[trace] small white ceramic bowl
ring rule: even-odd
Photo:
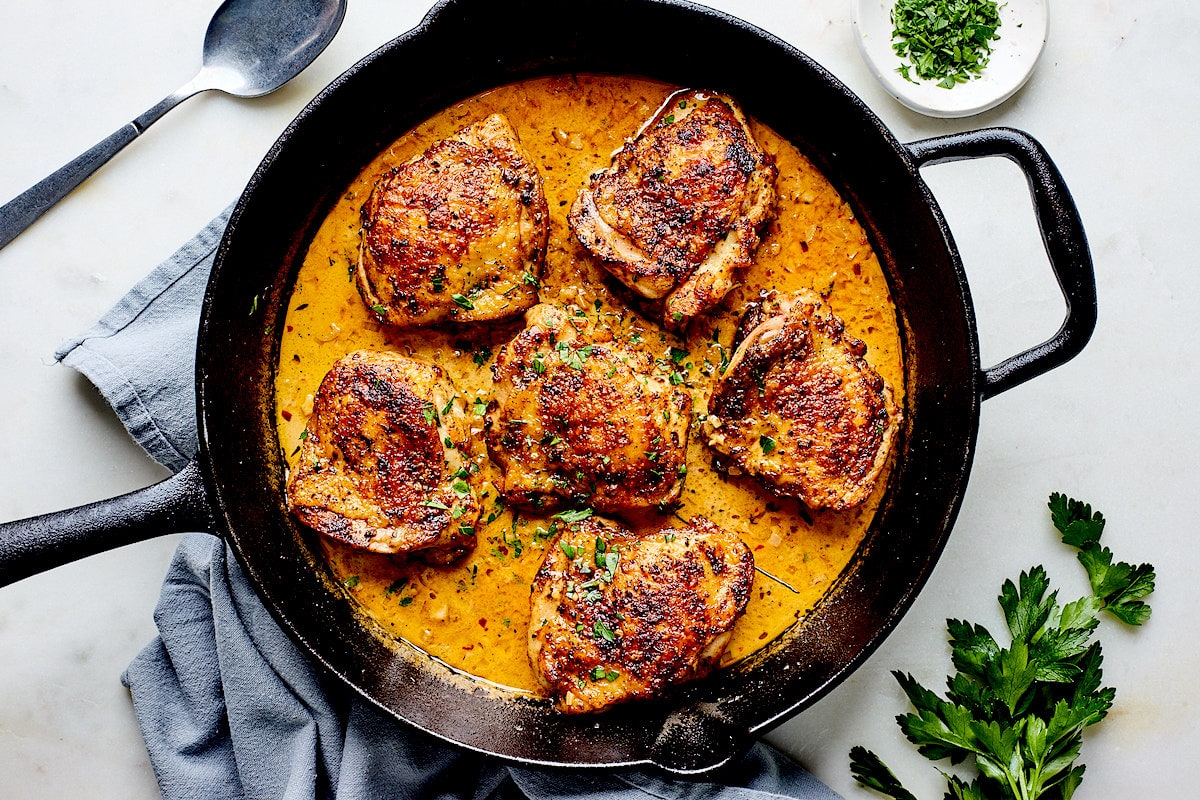
[[[1048,0],[1001,0],[999,10],[1002,24],[998,30],[1000,38],[992,43],[990,61],[981,76],[947,89],[930,80],[907,81],[896,69],[903,63],[893,49],[891,11],[895,0],[853,0],[855,8],[854,26],[859,47],[867,64],[888,92],[908,108],[930,116],[949,118],[970,116],[995,107],[1016,93],[1027,81],[1042,53],[1048,33]]]

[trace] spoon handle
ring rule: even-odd
[[[0,248],[4,247],[144,131],[151,124],[180,102],[198,91],[193,82],[189,83],[76,158],[7,203],[0,207]]]

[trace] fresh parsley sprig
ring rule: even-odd
[[[1005,581],[998,598],[1012,642],[1003,648],[982,625],[948,619],[952,661],[957,673],[949,678],[944,699],[902,672],[892,672],[916,711],[896,717],[905,736],[930,760],[948,759],[953,765],[971,759],[980,774],[969,782],[945,772],[949,798],[960,800],[1069,800],[1081,782],[1085,766],[1076,763],[1081,753],[1083,730],[1106,717],[1116,691],[1101,686],[1102,651],[1099,642],[1092,640],[1103,611],[1130,625],[1141,625],[1151,616],[1144,598],[1154,590],[1155,576],[1152,566],[1115,562],[1111,551],[1099,544],[1105,518],[1088,505],[1055,492],[1049,499],[1050,517],[1065,543],[1077,549],[1091,586],[1091,594],[1061,606],[1041,565],[1022,573],[1017,582]],[[860,746],[850,749],[851,771],[859,783],[897,800],[917,800],[876,754]]]

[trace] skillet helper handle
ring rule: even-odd
[[[206,492],[202,470],[197,460],[193,460],[177,474],[157,484],[117,497],[66,510],[0,524],[0,586],[4,586],[84,557],[161,535],[192,530],[213,530],[213,516]]]
[[[1049,340],[1011,357],[983,372],[983,399],[996,395],[1063,364],[1078,354],[1088,342],[1095,328],[1097,316],[1097,292],[1092,260],[1079,213],[1061,174],[1041,144],[1024,132],[1009,128],[987,128],[911,142],[907,146],[918,167],[961,160],[1000,156],[1014,161],[1026,176],[1044,246],[1066,304],[1066,318],[1057,333]]]

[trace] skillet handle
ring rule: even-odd
[[[1060,173],[1041,144],[1024,132],[1009,128],[987,128],[911,142],[907,147],[917,167],[960,160],[997,156],[1005,157],[1016,163],[1027,178],[1044,247],[1066,303],[1067,315],[1061,327],[1051,339],[984,370],[983,399],[996,395],[1067,362],[1081,351],[1093,334],[1097,317],[1097,295],[1091,255],[1079,213]]]
[[[121,496],[66,510],[0,524],[0,587],[10,584],[81,558],[160,535],[191,530],[213,530],[213,515],[205,487],[202,468],[196,458],[177,474],[157,484]]]

